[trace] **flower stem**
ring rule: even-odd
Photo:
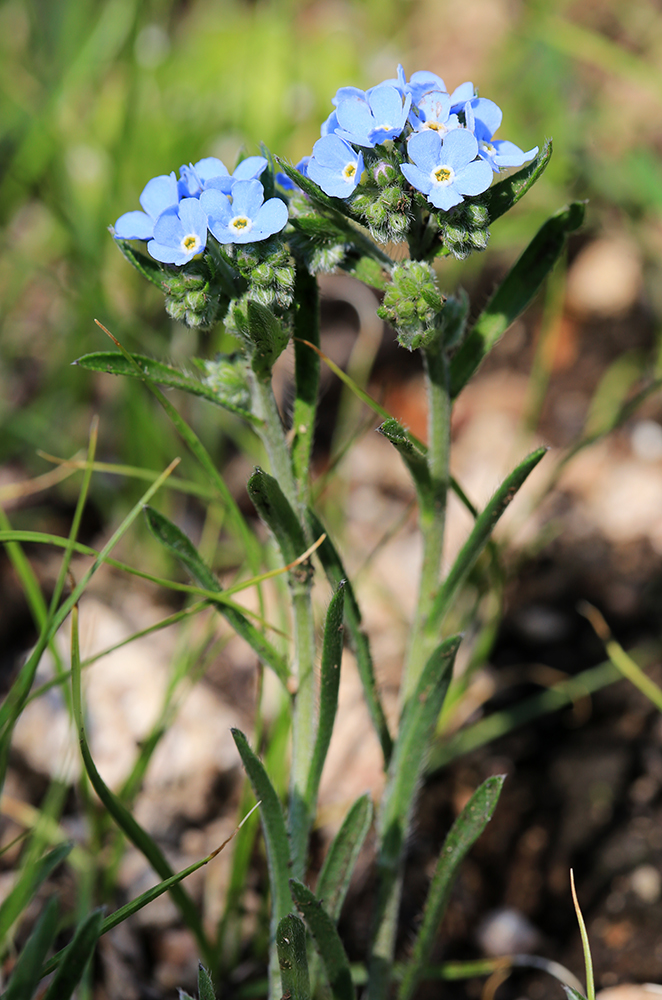
[[[423,543],[423,562],[421,572],[419,595],[401,687],[400,702],[403,706],[415,689],[422,670],[439,639],[430,626],[430,616],[440,581],[449,479],[450,425],[451,408],[448,360],[443,348],[435,346],[423,349],[428,400],[428,465],[432,487],[429,501],[421,501],[419,517]]]

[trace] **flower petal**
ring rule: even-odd
[[[427,195],[432,187],[432,181],[430,175],[431,171],[425,171],[421,169],[413,164],[403,163],[400,168],[404,176],[415,189]]]
[[[152,257],[164,263],[169,263],[179,265],[186,263],[189,259],[188,255],[183,254],[178,248],[172,246],[160,244],[155,239],[148,243],[147,247],[148,251]]]
[[[407,146],[409,157],[423,170],[430,172],[440,163],[441,147],[441,139],[438,133],[433,130],[427,129],[413,133],[408,140]]]
[[[464,195],[474,196],[482,193],[490,186],[493,174],[490,164],[483,159],[479,159],[471,162],[461,170],[457,172],[453,185],[458,192]]]
[[[281,231],[286,225],[288,218],[288,210],[286,204],[279,198],[275,197],[267,200],[261,207],[255,216],[253,229],[248,235],[253,237],[254,241],[265,239],[274,234]]]
[[[221,160],[215,157],[207,157],[197,162],[194,166],[194,168],[203,182],[208,182],[211,178],[220,177],[229,177],[229,172]]]
[[[173,205],[177,205],[179,200],[176,177],[174,171],[169,175],[161,175],[151,179],[144,188],[139,199],[140,203],[147,214],[155,219],[165,210]]]
[[[232,201],[232,211],[233,215],[244,215],[253,220],[264,199],[264,190],[259,180],[254,179],[252,180],[240,180],[234,181],[231,191]]]
[[[446,134],[443,140],[441,155],[441,162],[448,165],[457,172],[478,155],[478,144],[474,135],[466,129],[455,129]]]
[[[249,180],[259,177],[267,165],[267,159],[261,156],[250,156],[241,161],[235,169],[232,176],[237,180]]]
[[[207,215],[208,225],[212,232],[216,235],[214,227],[220,225],[225,227],[233,216],[233,211],[232,206],[227,196],[214,188],[208,188],[200,195],[200,206]]]
[[[177,206],[169,208],[159,216],[154,226],[154,239],[159,245],[174,247],[179,247],[179,243],[186,234],[178,213]]]
[[[184,230],[188,233],[194,232],[199,236],[203,243],[205,242],[207,227],[207,215],[197,198],[186,198],[181,201],[179,207],[179,216]]]
[[[154,221],[150,216],[143,212],[139,211],[131,211],[120,216],[114,226],[116,238],[128,240],[136,239],[143,240],[148,240],[153,238]]]

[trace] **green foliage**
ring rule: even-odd
[[[310,986],[305,938],[305,931],[303,923],[295,914],[289,914],[279,922],[276,939],[282,986],[282,995],[297,1000],[310,1000]]]
[[[400,345],[410,350],[425,347],[436,340],[438,333],[438,318],[444,303],[444,298],[438,288],[437,279],[431,267],[423,262],[413,260],[404,262],[394,268],[391,277],[391,283],[385,292],[383,304],[378,310],[378,315],[396,328]]]

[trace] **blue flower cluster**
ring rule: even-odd
[[[173,173],[156,177],[148,182],[139,198],[143,211],[126,212],[115,223],[114,234],[117,239],[147,241],[147,248],[152,257],[163,263],[183,265],[205,251],[209,231],[221,244],[242,244],[259,242],[282,230],[287,223],[288,211],[284,201],[276,197],[264,201],[264,190],[259,178],[267,166],[267,160],[260,156],[252,156],[241,161],[232,175],[218,158],[209,157],[180,168],[179,180]]]
[[[477,97],[472,82],[464,83],[449,94],[442,79],[430,71],[416,71],[407,82],[402,66],[398,66],[398,75],[365,91],[352,87],[340,88],[333,99],[334,109],[321,128],[321,137],[315,144],[306,168],[307,175],[328,195],[345,199],[353,195],[361,181],[365,157],[374,158],[368,151],[387,143],[400,150],[400,170],[411,186],[426,196],[430,205],[442,210],[448,210],[464,201],[464,197],[481,194],[489,187],[493,174],[505,168],[521,166],[537,154],[537,147],[525,152],[511,142],[492,138],[501,124],[502,112],[494,102]]]

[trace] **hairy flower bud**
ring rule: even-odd
[[[438,290],[435,274],[430,266],[422,262],[409,260],[404,262],[393,270],[391,285],[387,288],[382,305],[378,311],[381,318],[391,323],[396,329],[400,344],[410,350],[425,346],[433,341],[439,334],[439,315],[442,311],[445,299]]]

